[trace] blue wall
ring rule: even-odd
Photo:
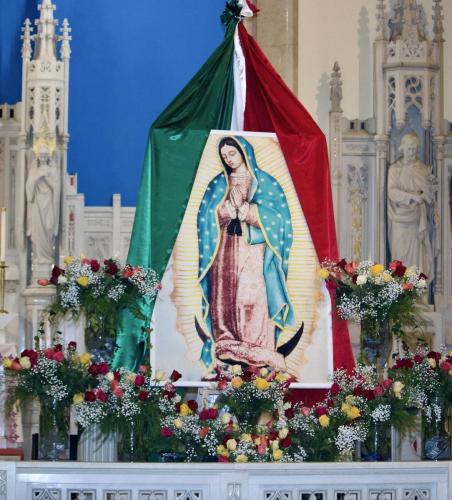
[[[121,193],[123,205],[135,205],[148,129],[152,122],[177,94],[222,40],[223,30],[219,18],[226,0],[53,0],[57,7],[55,17],[61,22],[66,16],[71,24],[73,38],[71,48],[69,126],[70,135],[68,171],[78,173],[79,191],[84,193],[87,205],[110,205],[112,193]],[[26,16],[33,20],[39,16],[36,6],[40,0],[0,0],[0,102],[15,103],[21,99],[20,27]]]

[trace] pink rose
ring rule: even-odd
[[[381,386],[379,385],[375,387],[373,392],[374,392],[375,397],[380,397],[382,396],[384,392],[384,388]]]
[[[63,362],[64,360],[64,353],[61,351],[56,351],[53,355],[52,359],[58,362]]]
[[[450,362],[446,361],[444,361],[444,362],[439,365],[441,366],[439,366],[441,370],[447,373],[452,369],[452,364]]]
[[[54,356],[55,350],[51,347],[44,349],[44,356],[48,359],[53,359],[53,354]]]
[[[221,391],[225,390],[228,385],[228,381],[223,379],[224,380],[220,380],[217,385],[219,390],[221,390]]]
[[[311,411],[311,409],[310,408],[306,406],[302,406],[300,409],[300,413],[306,417],[310,415]]]
[[[143,385],[145,381],[145,377],[143,375],[139,374],[135,376],[135,385],[137,386],[141,386]]]
[[[383,380],[382,385],[383,386],[385,390],[391,387],[393,383],[393,379],[392,378],[388,378],[388,379]]]
[[[404,283],[402,287],[404,291],[409,291],[413,290],[414,287],[412,283]]]
[[[46,286],[50,284],[50,283],[48,279],[47,279],[42,278],[37,280],[37,284],[41,286]]]
[[[124,394],[124,392],[122,388],[118,387],[117,388],[113,390],[113,395],[118,398],[121,398]]]

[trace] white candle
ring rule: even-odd
[[[6,260],[6,208],[1,206],[0,211],[0,262],[5,262]]]

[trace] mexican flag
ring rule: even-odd
[[[211,130],[226,130],[276,133],[307,223],[319,261],[327,259],[337,260],[338,254],[331,190],[327,147],[325,137],[310,115],[277,73],[252,37],[247,32],[241,20],[256,13],[256,9],[250,0],[228,0],[222,19],[226,27],[225,39],[181,92],[156,120],[150,129],[128,258],[131,265],[153,268],[162,276],[168,264],[184,215],[201,156]],[[153,308],[153,302],[144,302],[141,309],[147,320],[142,322],[126,310],[122,316],[117,338],[118,347],[113,362],[113,369],[123,366],[135,371],[147,355],[149,334],[148,328]],[[335,316],[333,320],[333,339],[334,367],[351,368],[354,364],[346,323]]]

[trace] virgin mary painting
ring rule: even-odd
[[[293,329],[294,336],[301,335],[302,328],[297,333],[294,312],[287,289],[288,267],[293,235],[291,215],[285,193],[276,179],[258,167],[251,144],[242,137],[222,137],[218,145],[218,155],[224,171],[214,177],[208,185],[201,202],[197,217],[199,252],[199,271],[198,278],[202,293],[203,319],[209,333],[204,332],[197,321],[196,327],[204,343],[201,355],[201,359],[205,366],[210,366],[214,358],[227,363],[238,363],[257,366],[271,366],[278,369],[285,369],[284,353],[277,348],[279,335],[282,330]]]

